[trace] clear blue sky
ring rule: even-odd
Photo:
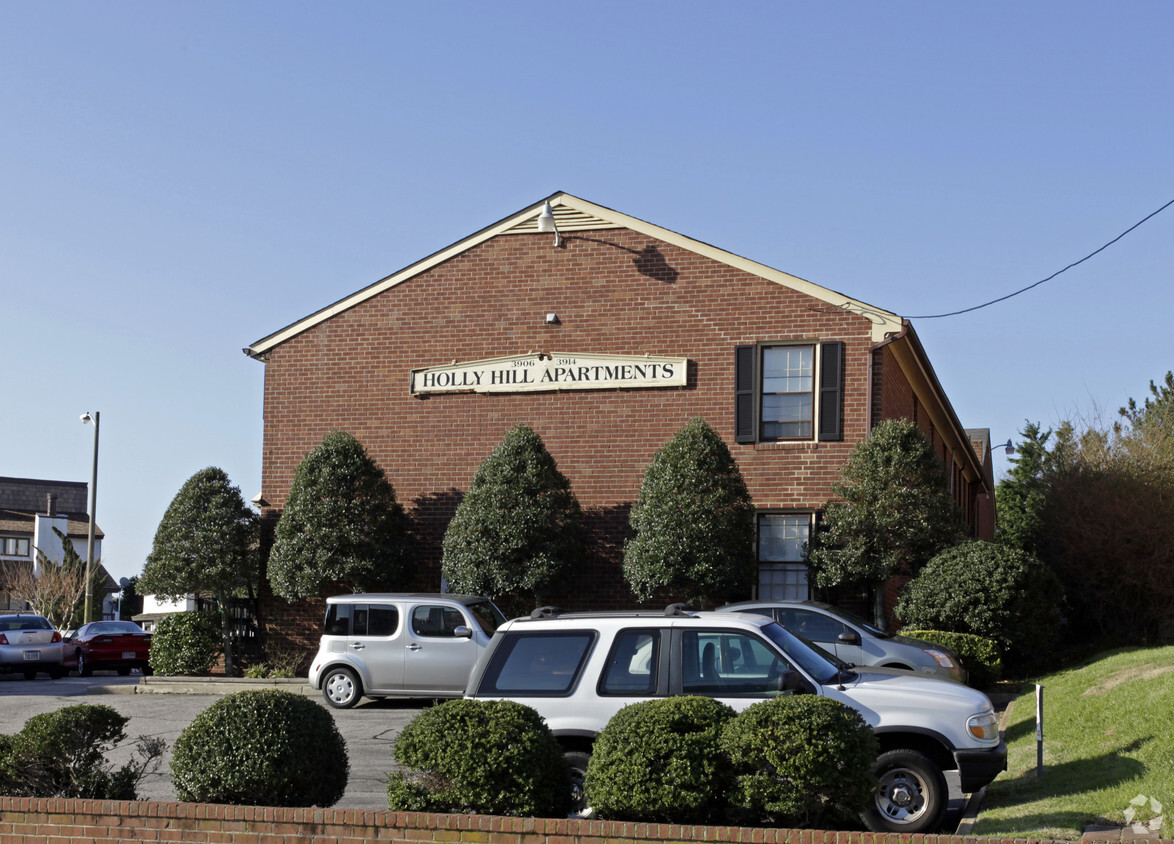
[[[0,327],[0,475],[89,481],[93,431],[77,419],[84,410],[102,412],[97,521],[107,534],[103,560],[115,577],[140,573],[160,517],[186,478],[208,465],[221,466],[250,499],[260,486],[263,366],[240,352],[249,343],[560,189],[905,315],[929,315],[979,304],[1037,281],[1090,252],[1174,197],[1174,2],[597,2],[586,4],[518,2],[27,2],[0,3]],[[959,317],[913,321],[962,422],[1004,441],[1030,420],[1044,422],[1115,409],[1170,369],[1174,207],[1085,264],[1004,303]]]

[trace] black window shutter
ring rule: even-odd
[[[755,368],[757,347],[753,345],[736,346],[735,371],[735,443],[753,443],[756,439],[755,397],[756,389],[756,377]]]
[[[837,441],[843,439],[843,364],[844,342],[826,342],[820,344],[820,384],[819,439]]]

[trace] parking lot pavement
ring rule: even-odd
[[[218,694],[130,694],[143,678],[136,675],[120,677],[111,672],[98,672],[87,678],[72,676],[55,680],[44,678],[26,682],[20,674],[0,675],[0,707],[5,713],[3,733],[18,732],[30,716],[81,703],[108,705],[129,718],[126,730],[128,740],[108,756],[116,768],[131,758],[134,739],[141,735],[162,737],[169,745],[161,768],[140,783],[139,794],[142,799],[165,801],[176,800],[169,773],[171,750],[180,733],[196,715],[218,699]],[[392,767],[391,747],[401,728],[432,701],[423,700],[365,700],[351,710],[331,710],[317,694],[313,699],[332,715],[347,745],[350,769],[347,787],[337,807],[382,810],[387,808],[385,776]]]

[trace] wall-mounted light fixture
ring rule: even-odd
[[[555,238],[554,245],[557,247],[561,245],[561,240],[554,215],[551,206],[549,202],[545,202],[542,210],[537,219],[538,231],[542,233],[555,233]]]
[[[1016,450],[1011,440],[1009,438],[1006,443],[995,447],[996,448],[1003,448],[1006,455],[1010,456],[1015,454]]]
[[[551,325],[561,324],[557,313],[550,312],[546,314],[545,319],[546,324]]]

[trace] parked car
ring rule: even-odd
[[[320,644],[309,673],[309,686],[322,690],[327,703],[337,708],[353,707],[362,697],[406,696],[459,697],[464,694],[471,668],[505,617],[487,597],[460,595],[413,593],[367,593],[329,597]]]
[[[90,676],[95,669],[112,669],[122,676],[129,675],[132,669],[138,668],[145,676],[152,673],[149,663],[149,652],[152,635],[135,622],[108,620],[88,623],[73,631],[67,633],[64,644],[66,666],[75,668],[82,677]]]
[[[855,708],[878,735],[881,751],[875,769],[879,787],[864,820],[873,831],[919,833],[936,828],[948,804],[949,795],[944,771],[957,770],[963,792],[976,792],[1006,768],[1006,751],[990,699],[977,690],[934,676],[894,669],[850,667],[767,617],[749,613],[694,612],[675,604],[664,612],[565,613],[550,607],[502,625],[472,671],[467,697],[479,699],[509,699],[537,709],[564,747],[580,809],[584,804],[581,787],[593,741],[619,709],[636,702],[673,695],[706,695],[741,711],[760,700],[787,694],[818,694]]]
[[[64,675],[62,660],[62,636],[45,617],[31,613],[0,614],[0,673],[21,672],[27,680],[33,680],[38,672],[45,672],[54,680]]]
[[[885,632],[856,615],[828,604],[814,601],[744,601],[720,607],[720,612],[748,612],[770,617],[791,631],[815,643],[845,662],[855,665],[900,668],[938,676],[964,683],[968,674],[957,656],[947,648],[932,642]]]

